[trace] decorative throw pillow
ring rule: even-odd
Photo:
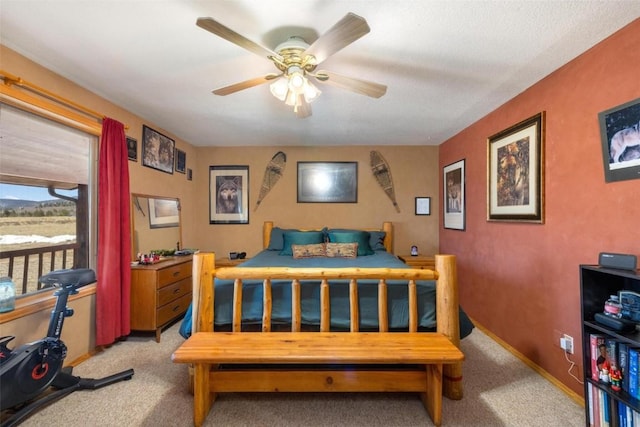
[[[326,256],[329,257],[336,257],[353,258],[357,257],[358,253],[358,243],[329,243],[331,242],[325,244]]]
[[[334,243],[358,243],[358,256],[372,255],[374,253],[369,244],[370,236],[369,232],[363,231],[342,232],[329,230],[328,234],[329,242]]]
[[[316,244],[301,245],[293,244],[291,245],[293,257],[294,259],[302,258],[325,257],[325,243],[320,243]]]
[[[283,239],[283,248],[279,255],[286,255],[291,256],[293,255],[291,246],[294,244],[298,245],[302,245],[324,243],[324,231],[285,231]]]

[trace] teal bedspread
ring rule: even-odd
[[[311,258],[295,259],[290,256],[281,256],[278,251],[265,250],[240,265],[246,267],[265,267],[269,266],[290,267],[321,267],[328,268],[351,267],[363,267],[410,268],[390,253],[383,251],[377,251],[372,255],[349,258]],[[408,293],[406,281],[388,281],[389,328],[401,330],[408,328]],[[331,330],[348,330],[350,314],[348,280],[330,282],[331,320]],[[378,326],[377,299],[377,280],[363,280],[358,282],[358,292],[360,311],[360,330],[376,330]],[[244,325],[259,324],[262,320],[263,288],[261,280],[243,282],[242,320]],[[215,293],[214,322],[216,328],[227,327],[232,324],[233,312],[233,281],[215,279]],[[272,280],[272,324],[291,324],[291,280]],[[303,281],[301,288],[302,323],[306,326],[315,327],[320,325],[320,281]],[[429,330],[435,328],[435,281],[419,281],[417,284],[419,325],[421,329]],[[190,306],[180,326],[180,334],[186,338],[191,335],[192,313]],[[471,332],[473,325],[461,309],[461,338]]]

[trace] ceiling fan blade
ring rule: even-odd
[[[379,98],[385,94],[388,86],[368,81],[345,76],[323,70],[316,73],[315,77],[319,82],[324,83],[374,98]]]
[[[266,83],[277,78],[283,74],[274,74],[270,73],[262,77],[255,78],[241,82],[227,86],[213,90],[212,92],[217,95],[224,96],[246,89]]]
[[[279,54],[248,39],[210,17],[201,17],[197,19],[196,24],[200,27],[251,52],[269,59],[272,57],[282,59]]]
[[[299,99],[298,100],[298,106],[296,110],[295,111],[297,117],[300,118],[304,118],[308,117],[312,115],[311,106],[310,104],[306,102],[303,95],[298,95]]]
[[[306,49],[305,54],[314,56],[316,59],[315,63],[316,65],[324,61],[330,56],[368,33],[370,29],[365,19],[353,13],[348,13],[330,29],[316,40],[313,44]]]

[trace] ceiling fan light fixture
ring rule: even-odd
[[[273,82],[270,86],[270,90],[274,97],[275,97],[281,101],[285,101],[287,94],[289,90],[289,83],[286,77],[282,77]]]
[[[305,77],[305,83],[306,83],[303,89],[303,94],[306,102],[309,103],[316,99],[322,92],[314,85],[307,79]]]

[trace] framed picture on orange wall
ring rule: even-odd
[[[599,113],[599,118],[603,156],[605,180],[607,182],[635,179],[640,179],[640,98]]]
[[[488,164],[487,221],[503,221],[544,223],[544,169],[545,113],[541,112],[488,138]]]
[[[466,223],[465,174],[465,160],[463,159],[443,167],[443,205],[444,229],[465,230]]]

